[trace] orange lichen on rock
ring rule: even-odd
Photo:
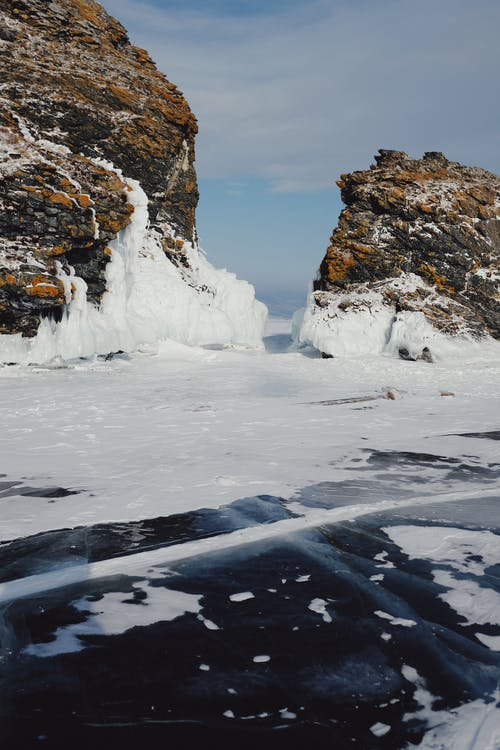
[[[84,194],[76,195],[76,199],[81,208],[85,209],[91,207],[93,204],[93,202],[89,195]]]
[[[349,271],[356,263],[354,259],[350,253],[334,247],[330,246],[327,251],[327,256],[325,260],[325,265],[327,272],[329,281],[334,284],[343,281],[347,278]]]
[[[117,218],[112,218],[107,214],[98,214],[97,219],[100,227],[105,229],[115,234],[117,234],[128,225],[129,221],[124,221]]]
[[[145,49],[133,46],[131,49],[137,61],[141,65],[149,65],[153,66],[154,64],[149,54]]]
[[[99,18],[97,13],[98,9],[97,3],[91,2],[87,0],[73,0],[73,3],[79,11],[79,15],[86,20],[99,27]]]
[[[422,263],[419,267],[419,272],[427,281],[435,286],[440,292],[446,292],[452,296],[455,292],[454,286],[447,282],[446,278],[438,273],[433,265],[425,263]]]
[[[7,272],[2,275],[0,275],[0,287],[2,287],[6,285],[13,285],[17,284],[17,281],[15,277],[11,274]]]
[[[137,94],[134,92],[112,83],[108,85],[108,90],[115,96],[117,100],[127,108],[133,107],[137,100]]]
[[[48,198],[51,203],[62,205],[69,208],[73,208],[75,204],[73,200],[65,193],[56,192],[49,195]]]
[[[31,185],[23,184],[19,187],[23,190],[32,193],[38,193],[43,196],[43,190],[38,187]]]
[[[47,251],[47,255],[51,257],[54,256],[58,256],[64,254],[67,248],[66,248],[62,245],[56,245],[51,248],[51,249]]]
[[[435,212],[435,206],[430,205],[429,203],[425,203],[421,201],[417,201],[416,204],[417,209],[423,213],[428,214],[433,213],[434,210]]]
[[[30,284],[24,287],[25,293],[29,296],[48,297],[58,299],[62,302],[64,301],[64,286],[61,280],[56,280],[52,281],[46,276],[42,274],[35,276],[30,280]]]
[[[487,205],[492,205],[495,203],[496,195],[494,190],[489,187],[485,186],[471,186],[468,192],[471,196],[476,200],[481,203]]]

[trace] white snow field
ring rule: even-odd
[[[258,493],[290,497],[303,486],[329,481],[353,480],[353,468],[361,469],[370,450],[420,452],[442,456],[468,455],[468,463],[486,465],[500,461],[499,441],[459,436],[459,433],[498,431],[500,418],[500,358],[478,357],[451,366],[404,361],[388,356],[346,357],[328,360],[289,348],[289,320],[271,319],[265,340],[267,350],[198,348],[167,341],[153,349],[105,361],[96,357],[57,365],[0,367],[1,471],[11,480],[39,487],[63,486],[79,493],[42,507],[39,500],[24,495],[0,497],[0,539],[10,539],[64,526],[152,517],[219,505]],[[422,469],[406,470],[404,487],[426,497],[438,497],[440,493],[466,495],[485,489],[483,480],[472,475],[469,481],[442,479],[443,471],[430,465],[425,471],[426,484],[420,484]],[[388,499],[374,490],[370,496],[370,503]],[[360,501],[351,487],[352,503]]]
[[[105,361],[94,358],[59,366],[6,367],[0,368],[1,470],[11,480],[28,479],[31,486],[58,485],[80,492],[41,508],[39,500],[22,496],[0,498],[0,539],[9,539],[63,526],[152,517],[203,507],[214,507],[241,497],[263,493],[291,497],[300,487],[326,481],[352,479],[352,468],[364,464],[367,449],[422,452],[446,455],[474,454],[473,462],[489,463],[500,460],[498,441],[460,437],[456,433],[498,430],[500,415],[500,358],[478,357],[451,367],[423,362],[407,362],[387,356],[354,357],[325,360],[314,355],[287,349],[289,320],[270,320],[266,351],[228,348],[217,350],[189,347],[168,340],[151,351]],[[418,489],[426,495],[442,492],[473,493],[476,483],[440,482],[440,472],[429,467],[426,478],[435,482]]]

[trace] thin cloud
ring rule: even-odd
[[[498,153],[500,108],[496,94],[499,70],[497,31],[500,26],[500,6],[496,0],[419,0],[382,0],[378,2],[327,0],[292,4],[291,9],[242,16],[207,12],[201,1],[175,10],[129,0],[105,0],[104,6],[125,24],[134,42],[148,49],[161,70],[183,90],[201,125],[197,143],[197,167],[200,177],[233,179],[246,175],[266,179],[274,191],[316,190],[331,186],[340,172],[366,167],[379,147],[404,149],[418,156],[425,150],[442,150],[451,158],[499,171],[500,157]]]

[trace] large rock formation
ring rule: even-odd
[[[429,357],[428,347],[432,341],[446,340],[438,334],[474,337],[487,335],[500,340],[500,178],[490,172],[448,161],[440,152],[427,152],[422,159],[414,159],[402,152],[381,150],[370,169],[342,175],[338,183],[345,206],[323,260],[298,338],[313,344],[328,354],[369,351],[398,350],[406,358]]]
[[[149,223],[149,233],[186,284],[206,295],[205,307],[213,306],[216,293],[198,273],[198,256],[195,246],[195,210],[199,194],[193,162],[197,122],[181,92],[158,71],[146,51],[131,45],[123,27],[92,0],[0,0],[0,334],[18,333],[30,338],[38,332],[41,316],[57,322],[66,314],[78,285],[73,278],[84,280],[86,301],[97,308],[109,286],[109,268],[118,234],[130,224],[137,202],[145,202],[132,194],[136,179],[147,196],[147,216],[135,220]]]

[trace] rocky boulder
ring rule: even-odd
[[[338,184],[346,207],[341,214],[315,281],[309,307],[302,321],[298,322],[298,340],[314,344],[328,354],[391,350],[398,351],[403,358],[432,360],[432,345],[451,337],[500,337],[500,177],[485,170],[448,161],[440,152],[428,152],[419,160],[398,151],[380,150],[371,169],[341,175]]]

